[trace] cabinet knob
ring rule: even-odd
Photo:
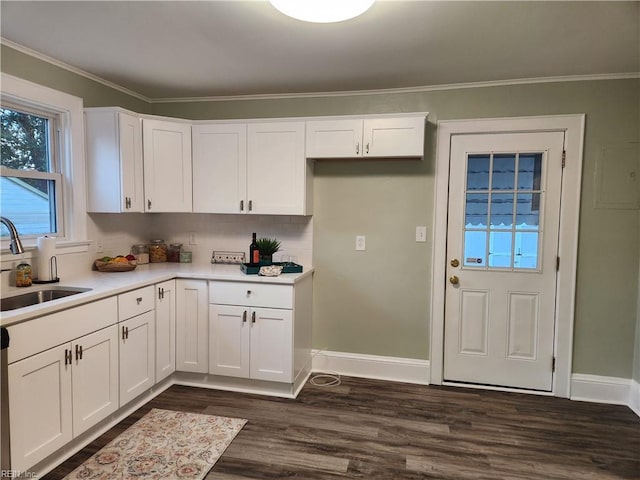
[[[243,323],[246,323],[247,319],[247,312],[246,309],[243,313],[242,320]]]
[[[253,293],[252,292],[251,290],[247,290],[247,296],[249,296]]]
[[[136,300],[137,304],[139,305],[142,301],[143,300],[142,297],[137,297]]]

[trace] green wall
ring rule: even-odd
[[[340,351],[423,359],[429,359],[429,294],[430,290],[436,121],[448,119],[586,113],[586,124],[580,224],[573,372],[630,378],[633,374],[634,342],[637,319],[640,224],[637,210],[599,209],[594,207],[596,162],[603,148],[639,141],[640,80],[635,79],[548,83],[405,93],[281,99],[185,102],[134,106],[138,100],[3,47],[2,71],[82,96],[90,106],[114,104],[147,113],[195,119],[249,118],[429,111],[425,161],[321,161],[315,165],[314,256],[316,271],[314,294],[314,347]],[[416,224],[429,227],[429,241],[423,245],[414,242]],[[354,252],[354,235],[367,235],[367,252]],[[605,168],[619,172],[622,163],[612,159]]]

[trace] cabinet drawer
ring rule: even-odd
[[[122,321],[154,309],[155,303],[154,290],[154,286],[149,286],[129,292],[118,295],[118,320]]]
[[[247,282],[235,282],[213,281],[209,283],[209,301],[213,304],[240,305],[244,306],[289,309],[293,309],[293,286],[289,285],[282,285],[266,284]]]

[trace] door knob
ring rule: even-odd
[[[454,275],[450,277],[449,280],[451,284],[455,285],[459,284],[459,278],[456,276]]]
[[[450,260],[450,265],[453,267],[458,267],[460,263],[458,259],[454,258]]]

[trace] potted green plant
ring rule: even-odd
[[[260,254],[260,265],[271,265],[273,262],[273,254],[280,250],[281,242],[274,238],[272,239],[263,237],[257,240],[257,243]]]

